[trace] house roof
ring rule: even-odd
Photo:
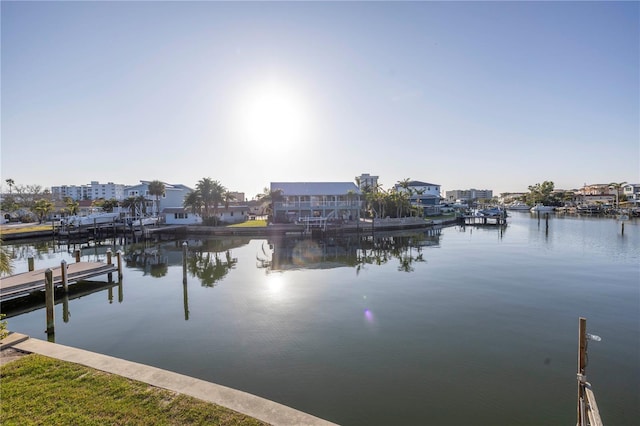
[[[440,186],[437,184],[430,183],[426,182],[418,181],[413,180],[408,182],[408,186],[412,187],[417,186]],[[396,184],[395,186],[401,186],[400,184]]]
[[[351,191],[355,194],[361,195],[360,189],[352,182],[271,182],[271,191],[282,190],[282,195],[297,195],[310,196],[333,195],[344,195]]]

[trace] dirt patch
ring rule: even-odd
[[[10,362],[20,358],[23,356],[28,355],[28,353],[10,347],[0,350],[0,367]]]

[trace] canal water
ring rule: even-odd
[[[576,375],[578,317],[587,317],[587,332],[601,336],[603,341],[589,343],[587,372],[605,424],[634,425],[640,416],[640,222],[626,221],[624,229],[616,219],[551,216],[548,223],[527,213],[513,212],[506,228],[447,227],[439,233],[380,234],[364,240],[337,237],[319,241],[290,238],[231,238],[188,241],[189,256],[183,270],[182,240],[111,247],[125,251],[126,263],[122,285],[68,300],[68,309],[56,304],[56,342],[170,370],[246,391],[344,425],[531,425],[576,423]],[[73,260],[73,250],[81,247],[83,260],[104,260],[107,246],[44,243],[7,245],[15,253],[15,272],[27,270],[27,256],[36,255],[36,267],[59,265],[61,259]],[[8,318],[9,329],[46,340],[43,308]]]

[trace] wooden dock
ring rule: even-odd
[[[507,221],[503,215],[487,216],[465,215],[463,217],[464,225],[471,226],[502,226],[506,225]]]
[[[28,295],[33,292],[45,289],[45,273],[48,269],[52,269],[54,287],[63,286],[62,271],[61,267],[41,269],[13,275],[6,277],[0,278],[0,302],[17,297]],[[116,265],[99,262],[77,262],[66,265],[66,272],[67,284],[72,284],[100,275],[118,272],[118,268]]]

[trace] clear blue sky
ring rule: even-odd
[[[1,2],[1,168],[2,182],[11,177],[17,184],[78,185],[95,181],[128,184],[154,179],[193,186],[205,176],[252,197],[273,181],[351,181],[363,172],[378,175],[385,189],[406,178],[440,184],[444,190],[470,188],[525,192],[528,185],[552,179],[558,188],[573,189],[585,183],[640,182],[640,2],[121,2]]]

